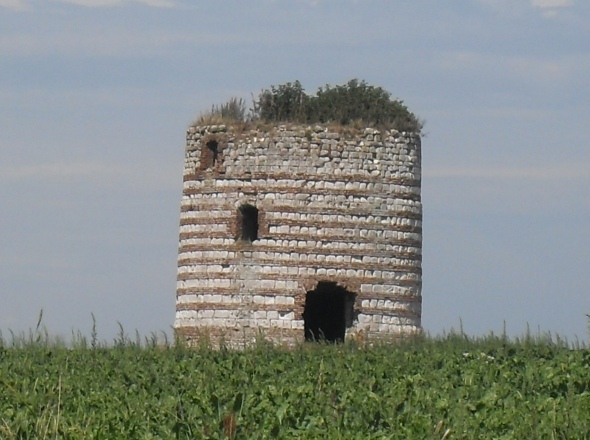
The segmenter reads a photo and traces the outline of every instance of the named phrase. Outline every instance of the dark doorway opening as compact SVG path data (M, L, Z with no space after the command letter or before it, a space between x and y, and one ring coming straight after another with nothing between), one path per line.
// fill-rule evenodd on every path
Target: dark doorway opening
M353 320L353 311L355 298L355 294L342 287L338 286L335 282L319 282L315 290L307 292L305 306L303 315L304 323L305 341L314 341L340 342L344 341L346 328L351 327Z
M258 239L258 234L259 224L258 220L259 210L255 207L246 203L238 208L237 219L238 233L236 239L247 242L252 242Z

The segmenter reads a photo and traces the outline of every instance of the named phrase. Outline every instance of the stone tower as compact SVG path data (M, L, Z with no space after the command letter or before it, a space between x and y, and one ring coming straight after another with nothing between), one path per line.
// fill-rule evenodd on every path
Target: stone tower
M243 346L261 336L279 343L293 344L297 341L319 339L338 341L349 337L371 339L415 333L421 331L421 248L422 238L421 171L421 139L417 133L345 127L292 125L264 126L245 128L221 125L193 126L188 129L184 170L184 184L181 208L175 329L177 336L192 343L205 335L215 342L221 339L231 346Z

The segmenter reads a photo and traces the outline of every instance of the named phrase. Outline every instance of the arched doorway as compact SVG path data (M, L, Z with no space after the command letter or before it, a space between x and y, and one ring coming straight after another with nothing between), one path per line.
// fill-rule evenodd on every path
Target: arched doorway
M319 282L315 289L307 292L303 316L304 322L305 341L312 341L343 342L345 337L346 328L351 327L353 319L353 310L355 298L355 294L340 286L333 282Z

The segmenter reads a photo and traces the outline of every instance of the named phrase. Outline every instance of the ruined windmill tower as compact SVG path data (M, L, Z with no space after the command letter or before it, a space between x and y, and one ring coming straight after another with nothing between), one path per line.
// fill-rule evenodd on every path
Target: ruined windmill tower
M261 335L276 342L292 344L296 341L319 339L338 341L349 337L372 339L419 332L421 328L421 273L422 211L420 190L421 174L421 141L418 133L392 130L330 128L324 125L298 125L294 124L243 128L221 125L192 126L188 129L184 170L184 185L181 209L175 332L181 338L193 343L204 335L216 342L221 339L232 346L244 346Z

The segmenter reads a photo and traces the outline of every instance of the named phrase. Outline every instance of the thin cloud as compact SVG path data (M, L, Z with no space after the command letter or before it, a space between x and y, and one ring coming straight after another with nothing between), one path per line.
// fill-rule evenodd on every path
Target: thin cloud
M531 0L531 5L535 8L540 9L545 17L551 18L557 15L560 9L561 9L573 6L573 0Z
M29 9L29 7L25 0L0 0L0 8L6 8L13 11L25 11Z
M288 37L283 37L280 41L275 37L259 34L245 36L235 33L193 32L168 31L156 30L149 32L120 29L115 29L109 33L89 32L82 34L66 30L54 34L44 35L42 39L37 35L28 33L0 36L0 54L27 55L44 54L48 52L66 54L91 53L96 56L144 55L165 54L173 47L181 45L188 45L199 47L216 45L255 44L275 43L279 41L289 42Z
M175 6L175 4L173 1L163 0L135 0L137 1L144 4L148 6L162 8L170 8Z
M142 163L131 166L117 163L116 164L100 162L81 161L79 162L62 162L6 167L0 168L0 182L14 183L23 181L48 182L60 182L83 181L94 183L98 182L101 186L109 187L115 185L122 185L133 188L141 188L154 187L161 188L178 186L178 171L172 164L150 163ZM150 176L148 180L145 176Z
M506 72L512 76L539 81L548 84L553 84L567 81L574 73L584 71L588 68L588 64L584 57L569 56L554 58L542 58L527 56L510 56L480 53L476 52L446 52L439 57L438 66L445 70L472 70Z
M71 31L67 31L46 35L41 38L37 35L24 33L14 35L0 36L0 53L16 55L33 55L51 52L70 55L74 54L91 52L94 56L143 55L161 54L171 47L186 41L189 37L172 33L166 33L154 32L150 34L142 32L134 32L130 30L113 30L112 32L101 34L97 32L90 32L82 35ZM207 36L203 36L203 43L209 41Z
M476 0L480 3L496 11L496 12L514 15L521 15L525 14L532 8L540 10L543 15L547 17L552 17L558 14L559 10L574 6L574 0L523 0L519 1L515 0Z
M81 162L77 163L55 163L31 165L26 165L3 169L1 175L1 180L6 181L16 181L32 179L37 180L60 179L68 179L80 177L96 176L99 175L103 177L114 176L120 173L116 168L105 164L86 162Z
M527 13L529 9L529 5L527 3L531 0L523 0L519 1L515 0L477 0L477 2L492 10L497 13L510 16L521 16Z
M542 9L549 8L561 8L566 7L573 6L573 0L531 0L532 7L537 7Z
M136 3L142 4L146 6L160 8L170 8L175 6L174 0L56 0L62 3L66 3L75 5L80 6L92 8L111 7L120 6L125 4Z
M425 178L468 178L491 179L513 179L536 180L571 180L590 179L590 164L564 164L551 167L538 167L498 168L500 167L488 168L455 167L426 169L423 174Z

